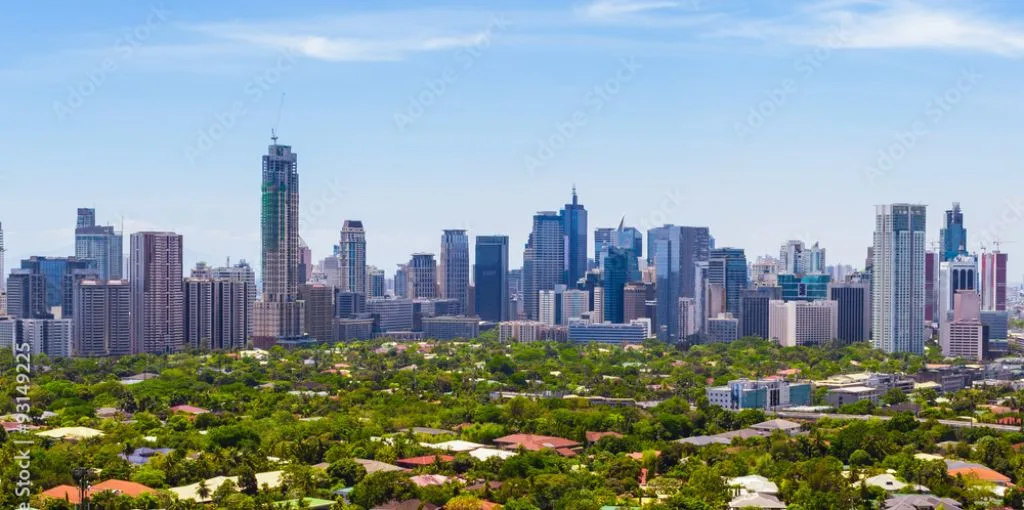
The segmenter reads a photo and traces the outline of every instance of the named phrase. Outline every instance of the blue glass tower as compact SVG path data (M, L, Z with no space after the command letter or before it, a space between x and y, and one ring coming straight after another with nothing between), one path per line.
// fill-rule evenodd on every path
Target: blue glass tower
M603 280L604 317L605 321L615 323L624 323L624 294L625 286L629 279L632 267L636 266L636 257L632 255L632 250L614 247L610 247L606 251L604 262Z
M474 271L475 293L475 309L477 314L482 320L498 322L509 320L509 236L496 236L477 236L475 243L475 260Z
M709 260L709 283L722 285L725 290L726 298L726 311L736 318L741 317L741 294L748 284L747 264L744 250L735 248L722 248L711 250Z
M786 273L778 275L778 284L782 289L782 299L786 301L812 301L829 299L829 285L831 280L831 276L827 274L810 274L802 276Z
M943 228L940 231L940 247L942 251L942 261L949 261L954 259L959 255L967 255L967 231L964 225L963 215L959 203L953 203L952 209L945 211L945 219Z
M572 203L566 204L560 214L564 234L566 238L565 276L562 282L571 288L575 288L577 281L587 272L587 253L588 237L587 228L588 221L586 208L578 202L578 197L574 186L572 192Z

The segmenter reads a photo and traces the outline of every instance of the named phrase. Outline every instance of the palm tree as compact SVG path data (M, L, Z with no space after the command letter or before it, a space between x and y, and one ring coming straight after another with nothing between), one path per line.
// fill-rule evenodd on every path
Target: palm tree
M210 489L207 487L205 479L199 482L197 489L197 494L201 500L205 502L209 499L210 493Z

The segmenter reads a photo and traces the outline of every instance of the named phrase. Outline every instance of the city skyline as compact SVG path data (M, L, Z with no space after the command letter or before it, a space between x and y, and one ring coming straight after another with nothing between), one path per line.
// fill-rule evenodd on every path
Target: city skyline
M337 6L314 2L283 14L277 6L261 1L153 12L150 5L115 5L101 16L82 5L66 3L67 22L42 25L32 5L12 14L12 31L1 35L20 50L0 64L3 91L13 100L9 114L27 125L4 132L11 146L62 148L14 152L12 158L0 186L8 248L7 268L26 256L71 254L69 217L78 206L97 207L99 224L123 225L124 235L143 230L172 230L186 237L186 267L197 261L259 260L259 233L251 220L259 210L244 190L253 189L252 156L274 128L304 156L302 234L318 259L328 255L344 217L364 220L375 266L391 268L413 252L434 250L441 229L508 235L513 248L525 244L530 213L557 208L575 182L594 226L613 227L623 217L639 228L665 223L711 226L721 245L743 247L750 256L772 252L784 238L818 239L836 261L859 261L871 235L870 207L902 201L929 205L928 225L941 225L942 210L959 200L969 218L973 252L987 229L1010 242L1021 229L1024 207L1011 191L1024 183L1024 176L1005 170L1021 157L1014 84L1020 80L1019 8L1007 1L955 2L769 2L746 7L737 2L605 2L501 2L483 7L399 3ZM726 202L766 205L785 198L810 175L817 183L798 208L778 208L768 217L774 225L753 227L743 208L720 208ZM17 218L15 212L32 206L23 193L46 174L48 206ZM438 198L411 217L398 211L425 193ZM358 48L392 49L391 53L338 54L348 40ZM101 79L76 100L68 99L98 69ZM561 126L572 135L555 150L546 146ZM437 94L429 88L450 69L456 74ZM1010 280L1020 280L1024 264L1010 260ZM586 93L610 83L609 92L588 103ZM511 267L520 266L520 249L511 250ZM121 39L135 27L148 37ZM576 112L584 114L585 126L571 123ZM229 115L240 100L245 115ZM381 177L396 184L381 190ZM373 35L358 26L378 26Z

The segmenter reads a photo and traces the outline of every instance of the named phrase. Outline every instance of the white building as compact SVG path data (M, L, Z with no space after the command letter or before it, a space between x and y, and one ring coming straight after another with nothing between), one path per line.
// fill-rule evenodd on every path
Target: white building
M783 346L790 347L801 345L820 345L836 339L838 330L838 302L831 300L807 301L792 301L770 300L769 305L769 337Z
M30 346L28 352L32 355L45 354L51 357L70 357L72 352L72 319L24 319L0 318L0 348L7 349L15 349L18 345L26 344ZM26 352L23 347L16 352Z
M562 303L561 306L561 325L568 325L569 321L583 317L589 310L589 292L585 290L577 290L573 289L564 291L561 296Z
M923 354L925 329L925 274L926 205L898 204L876 206L876 221L872 251L872 322L873 346L887 352L907 352Z
M687 298L683 297L679 299L679 308L678 317L679 323L678 330L680 338L686 338L699 333L702 321L698 314L697 300L693 298Z

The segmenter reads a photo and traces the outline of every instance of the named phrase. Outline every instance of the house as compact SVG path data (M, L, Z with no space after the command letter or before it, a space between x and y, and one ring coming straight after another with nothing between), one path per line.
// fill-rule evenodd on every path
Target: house
M238 476L229 477L219 476L202 482L180 487L171 488L169 491L175 494L179 499L186 500L190 500L200 503L207 503L211 501L212 492L214 492L226 482L230 482L236 486L238 485ZM283 471L256 473L257 486L261 488L266 487L273 489L281 487L283 478ZM199 494L199 490L200 484L204 484L210 493L206 498L202 498Z
M909 487L913 490L920 492L931 492L928 488L921 485L913 485L902 482L893 475L886 473L865 479L864 483L869 486L878 487L888 492L900 492Z
M678 440L677 442L685 444L689 444L700 447L716 444L728 445L731 444L731 440L726 438L715 436L708 436L696 436Z
M173 451L171 448L156 448L158 449L143 447L141 447L134 450L132 453L128 454L121 453L119 456L123 459L134 465L140 466L147 464L156 454L166 455Z
M521 447L530 451L539 451L547 449L552 449L561 455L569 457L576 455L575 449L581 446L578 442L563 438L530 434L514 434L493 440L495 443L505 450L516 450Z
M727 485L733 490L734 496L739 496L753 494L764 494L777 495L779 492L779 486L765 477L757 475L751 475L733 478L727 480Z
M589 431L585 433L586 443L593 444L598 442L605 437L611 437L622 438L623 436L622 434L615 432L594 432Z
M67 441L80 441L98 437L102 437L104 433L98 430L86 427L64 427L36 433L38 436Z
M774 419L751 426L750 429L757 431L763 432L769 435L777 430L784 432L791 435L795 434L801 431L802 425L798 423L782 419Z
M102 419L114 419L122 416L126 417L130 417L132 413L127 413L113 407L103 407L97 409L95 413L96 417Z
M414 434L418 434L434 436L457 435L457 433L453 431L444 429L421 427L413 427L409 430Z
M135 498L148 493L155 493L155 490L144 485L128 481L120 480L107 480L91 486L88 490L87 495L91 498L96 495L105 492L110 492ZM81 503L79 488L68 485L61 485L45 491L41 493L41 497L45 499L56 499L65 500L72 504L76 505Z
M420 443L421 446L438 450L450 452L469 452L483 447L486 445L460 440L454 440L445 442L432 444L430 443Z
M379 472L383 472L404 471L404 469L398 466L374 460L358 459L352 459L357 463L361 465L367 472L367 474L371 474Z
M201 414L205 414L211 412L205 409L189 405L180 405L169 408L172 413L182 413L191 415L196 416Z
M435 474L428 474L426 475L419 475L411 477L410 481L420 488L432 486L442 486L449 482L451 479L447 476Z
M491 448L480 448L469 452L469 455L474 458L483 461L493 458L497 458L504 460L516 456L516 452L513 452L505 450L499 450Z
M436 463L449 463L454 461L454 457L449 455L431 455L425 456L396 460L396 465L403 468L412 469L434 465Z
M1010 478L990 468L979 464L960 461L953 461L947 460L946 462L949 476L954 477L961 476L968 478L972 477L982 481L992 483L999 487L1007 487L1012 484Z
M762 509L785 510L787 505L774 496L769 494L748 494L736 498L729 503L729 510L735 510L757 508Z
M328 510L334 505L333 501L314 498L304 498L300 500L298 499L278 502L274 503L274 507L282 509L282 510L303 508L313 510Z
M944 510L962 510L962 506L955 500L947 498L941 498L931 495L898 495L887 499L884 504L884 510L934 510L940 507Z

